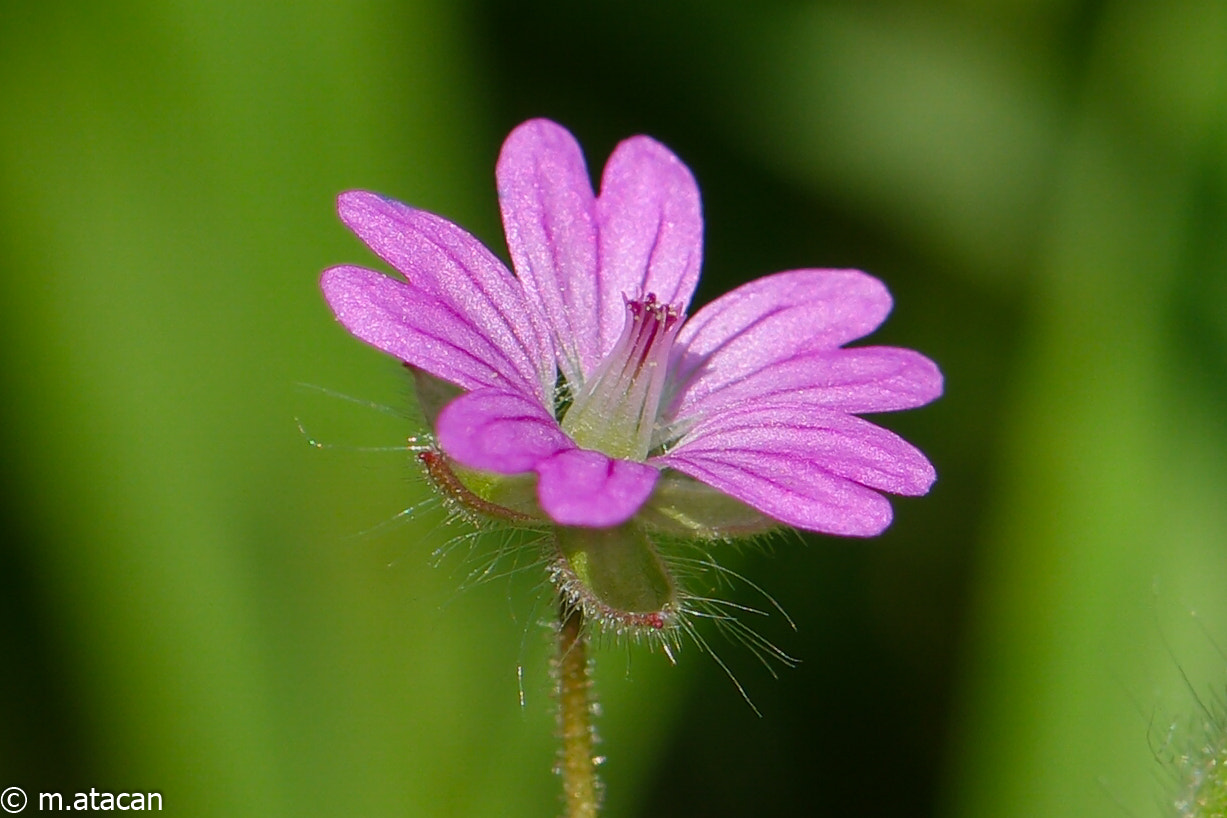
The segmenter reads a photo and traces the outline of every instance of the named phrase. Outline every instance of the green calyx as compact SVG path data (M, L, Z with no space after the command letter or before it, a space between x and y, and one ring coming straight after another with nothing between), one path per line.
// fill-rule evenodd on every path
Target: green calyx
M466 515L482 520L494 521L518 527L539 528L550 522L536 503L535 477L527 475L497 475L461 467L436 448L419 453L418 457L431 481L454 508L461 509Z
M757 536L779 527L780 523L736 499L680 472L666 470L661 474L651 497L639 514L640 522L651 529L676 537L705 540L728 540Z
M645 530L632 523L612 528L600 529L565 527L554 529L559 558L555 568L555 581L568 604L582 609L588 617L616 629L623 627L649 627L659 629L667 625L678 609L678 592L674 579Z

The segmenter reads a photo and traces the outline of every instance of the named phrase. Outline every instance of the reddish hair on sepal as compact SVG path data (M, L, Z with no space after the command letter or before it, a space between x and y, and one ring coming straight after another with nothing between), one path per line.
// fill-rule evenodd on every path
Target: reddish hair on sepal
M522 513L488 501L468 489L451 468L449 459L443 452L433 449L429 449L418 453L418 459L423 465L428 476L446 497L469 512L511 523L528 524L539 524L540 521Z

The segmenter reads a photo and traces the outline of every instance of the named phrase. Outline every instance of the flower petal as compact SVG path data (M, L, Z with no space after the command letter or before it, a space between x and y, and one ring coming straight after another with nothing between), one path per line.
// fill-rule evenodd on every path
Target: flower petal
M753 403L703 421L694 426L671 451L670 455L725 452L731 457L749 463L757 456L772 457L778 455L803 457L815 463L824 471L874 489L902 495L924 495L936 478L934 468L918 449L897 435L864 419L838 411L787 403L766 405Z
M550 414L532 399L520 394L490 389L482 389L460 396L445 407L439 415L436 430L440 446L453 459L467 467L503 474L517 474L532 471L543 461L558 453L575 447Z
M682 419L709 415L748 400L795 403L839 410L854 414L894 411L921 406L941 396L943 385L942 374L931 360L912 350L890 347L860 347L858 348L800 352L762 364L760 368L732 380L709 377L694 378L675 399L669 415Z
M532 385L526 390L546 403L553 391L555 367L552 346L540 315L530 307L520 284L498 259L473 236L444 218L365 191L351 191L340 195L337 208L342 220L377 254L403 274L415 287L436 297L497 346L514 368L520 383Z
M682 457L668 457L669 465L750 505L782 523L809 530L845 536L874 536L887 528L892 520L892 508L885 497L856 483L834 477L803 458L792 458L773 464L770 469L764 469L762 461L751 466L717 455L697 455Z
M935 480L935 470L921 452L896 435L862 419L837 411L788 404L754 404L704 420L694 427L672 451L654 461L687 473L785 522L814 530L862 536L879 533L890 521L889 504L872 490L909 495L925 494Z
M596 208L599 227L599 312L600 353L610 350L621 333L625 317L624 300L654 294L660 302L685 310L696 286L702 258L702 217L699 190L688 168L668 149L649 137L637 136L619 143L605 167Z
M676 398L681 403L688 402L687 391L695 390L705 394L736 381L772 363L805 351L836 348L878 328L893 304L885 286L875 278L856 270L798 270L771 275L745 284L708 304L693 316L682 329L675 344L671 365Z
M496 174L502 218L513 265L527 295L549 323L563 374L574 384L582 383L582 375L596 369L600 356L597 311L597 227L594 195L581 149L570 133L549 120L535 119L518 126L504 142L497 165Z
M659 473L655 467L641 463L611 458L594 450L572 449L560 452L540 463L536 470L539 476L538 497L542 507L557 523L564 525L597 528L616 526L628 521L649 498Z
M339 321L358 338L385 352L465 389L514 386L528 392L531 388L504 350L494 345L464 315L460 315L436 297L404 282L375 271L351 266L339 266L325 270L320 281L323 293Z

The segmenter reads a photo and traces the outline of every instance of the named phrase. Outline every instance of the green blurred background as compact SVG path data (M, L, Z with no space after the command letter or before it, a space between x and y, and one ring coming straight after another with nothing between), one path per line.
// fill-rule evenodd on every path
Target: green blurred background
M535 575L472 583L466 543L439 561L431 553L459 532L432 513L396 516L425 497L408 456L355 448L396 446L410 432L408 386L395 363L351 339L331 318L315 282L326 265L375 260L334 218L333 196L351 187L374 189L454 218L503 254L492 173L501 138L523 118L548 115L577 134L595 171L621 137L652 133L691 166L703 188L708 238L701 302L749 278L798 266L860 266L884 279L896 295L896 312L873 340L922 349L944 367L948 393L938 404L883 421L931 454L941 478L929 498L899 501L894 528L874 542L821 538L725 557L789 610L796 632L776 614L756 627L802 663L774 678L744 649L706 631L763 715L757 718L713 660L687 648L676 667L643 649L608 648L598 656L609 816L1161 816L1197 704L1227 691L1227 565L1227 4L1220 0L701 2L498 0L280 4L225 1L67 2L0 6L0 434L5 542L0 546L0 788L163 792L168 814L191 816L540 816L556 813L545 596ZM311 448L296 424L335 448ZM763 606L745 587L732 598Z

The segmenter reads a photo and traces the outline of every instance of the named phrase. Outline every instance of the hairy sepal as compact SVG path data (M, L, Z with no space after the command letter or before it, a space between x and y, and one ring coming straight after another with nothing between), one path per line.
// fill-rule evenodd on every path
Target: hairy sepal
M662 559L647 530L633 522L616 527L600 529L568 527L555 527L554 532L555 558L551 574L565 605L582 610L587 620L604 630L619 634L662 631L674 625L680 610L679 593L675 578Z
M425 421L432 430L436 427L438 415L446 405L465 391L459 387L432 375L419 368L406 363L405 367L413 377L416 396Z
M714 540L724 541L755 537L780 529L780 523L736 499L682 473L669 469L663 471L648 502L640 512L639 518L643 525L663 534L683 539Z
M500 523L516 528L545 528L550 522L536 502L535 477L531 475L506 476L477 471L459 466L444 453L435 447L422 452L418 456L430 481L452 508L476 523Z

